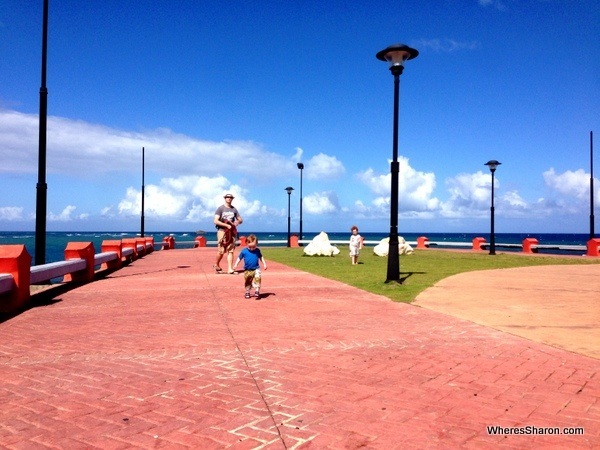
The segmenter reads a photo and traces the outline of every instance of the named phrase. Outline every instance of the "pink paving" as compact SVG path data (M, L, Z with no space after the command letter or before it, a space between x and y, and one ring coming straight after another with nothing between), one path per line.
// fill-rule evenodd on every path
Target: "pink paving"
M215 249L157 251L100 280L54 296L53 301L0 323L0 447L10 449L64 448L69 449L185 448L290 449L553 448L600 448L600 361L411 305L400 304L360 290L268 261L260 300L244 300L242 275L215 274L211 267ZM540 434L545 428L583 428L582 436ZM513 431L534 431L528 435L489 434L487 426L520 427Z

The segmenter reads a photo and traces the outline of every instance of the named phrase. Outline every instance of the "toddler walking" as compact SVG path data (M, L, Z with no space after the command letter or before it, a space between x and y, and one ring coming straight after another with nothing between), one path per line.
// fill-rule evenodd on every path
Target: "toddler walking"
M357 226L351 226L351 232L352 234L350 238L349 246L351 261L353 265L358 264L358 258L360 251L362 248L362 237L358 234L358 230Z
M255 235L253 233L247 237L246 242L247 246L240 252L234 266L234 271L242 259L244 260L244 270L245 298L248 299L251 297L250 292L251 288L255 288L254 297L258 300L260 297L261 277L261 273L259 261L262 262L263 270L267 270L267 266L263 256L259 248L257 247L258 241Z

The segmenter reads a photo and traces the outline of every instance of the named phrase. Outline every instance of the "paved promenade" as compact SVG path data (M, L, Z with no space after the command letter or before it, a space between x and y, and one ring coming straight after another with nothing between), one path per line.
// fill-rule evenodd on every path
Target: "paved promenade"
M600 360L537 342L422 307L393 303L388 299L268 261L261 300L244 300L242 275L215 274L211 267L215 249L157 251L98 281L66 292L55 292L46 303L0 323L0 448L15 449L222 449L356 449L494 448L509 449L548 448L600 448ZM585 435L543 434L549 426L553 432L581 427ZM508 428L501 435L488 434L488 425ZM506 434L511 431L532 432L526 435Z

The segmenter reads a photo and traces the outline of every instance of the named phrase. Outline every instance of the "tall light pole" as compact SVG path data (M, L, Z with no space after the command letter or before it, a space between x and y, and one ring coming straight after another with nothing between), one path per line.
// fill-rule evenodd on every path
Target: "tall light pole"
M142 147L142 177L141 200L141 237L145 237L145 218L144 213L145 181L145 149L146 148Z
M404 67L404 62L417 57L419 53L416 49L411 48L404 44L394 44L381 51L376 54L376 58L382 61L387 61L390 65L390 70L394 78L394 107L393 130L393 157L391 165L391 187L390 210L390 232L386 283L394 281L400 283L400 267L399 252L398 229L398 202L399 180L398 145L399 99L399 78L403 71Z
M287 191L288 197L288 207L287 228L287 247L291 247L291 223L290 208L290 204L291 194L294 189L295 188L289 186L284 189Z
M593 133L594 132L590 131L590 173L591 171L590 178L590 235L589 240L594 239L595 235L594 225L595 221L594 216L594 186L593 163Z
M495 213L494 202L494 176L497 166L501 165L501 163L495 160L491 160L484 164L488 166L492 176L491 193L491 209L490 207L491 215L491 225L490 240L490 244L489 255L495 255L495 236L494 217Z
M302 240L303 238L303 218L302 211L303 203L302 184L304 164L301 162L297 162L297 166L300 171L300 208L299 212L300 216L299 225L299 239Z
M38 181L36 187L36 220L35 243L35 265L45 264L46 248L46 224L47 202L46 163L47 129L47 100L48 92L46 85L47 47L48 23L48 0L44 0L43 9L42 55L41 74L40 100L39 111L39 134Z

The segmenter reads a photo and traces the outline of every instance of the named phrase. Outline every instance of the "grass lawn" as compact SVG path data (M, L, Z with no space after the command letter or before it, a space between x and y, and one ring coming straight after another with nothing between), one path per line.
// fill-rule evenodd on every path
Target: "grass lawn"
M455 274L470 271L543 265L600 264L600 258L572 256L563 257L552 255L526 255L515 253L498 253L492 256L485 252L462 251L433 249L417 250L412 255L400 256L401 275L402 283L385 283L387 271L387 258L374 255L372 247L366 247L361 252L358 265L351 265L347 249L340 245L340 254L334 257L304 256L302 248L272 248L262 247L262 251L267 261L272 260L298 269L342 282L373 293L383 295L395 301L411 303L419 293L442 279Z

